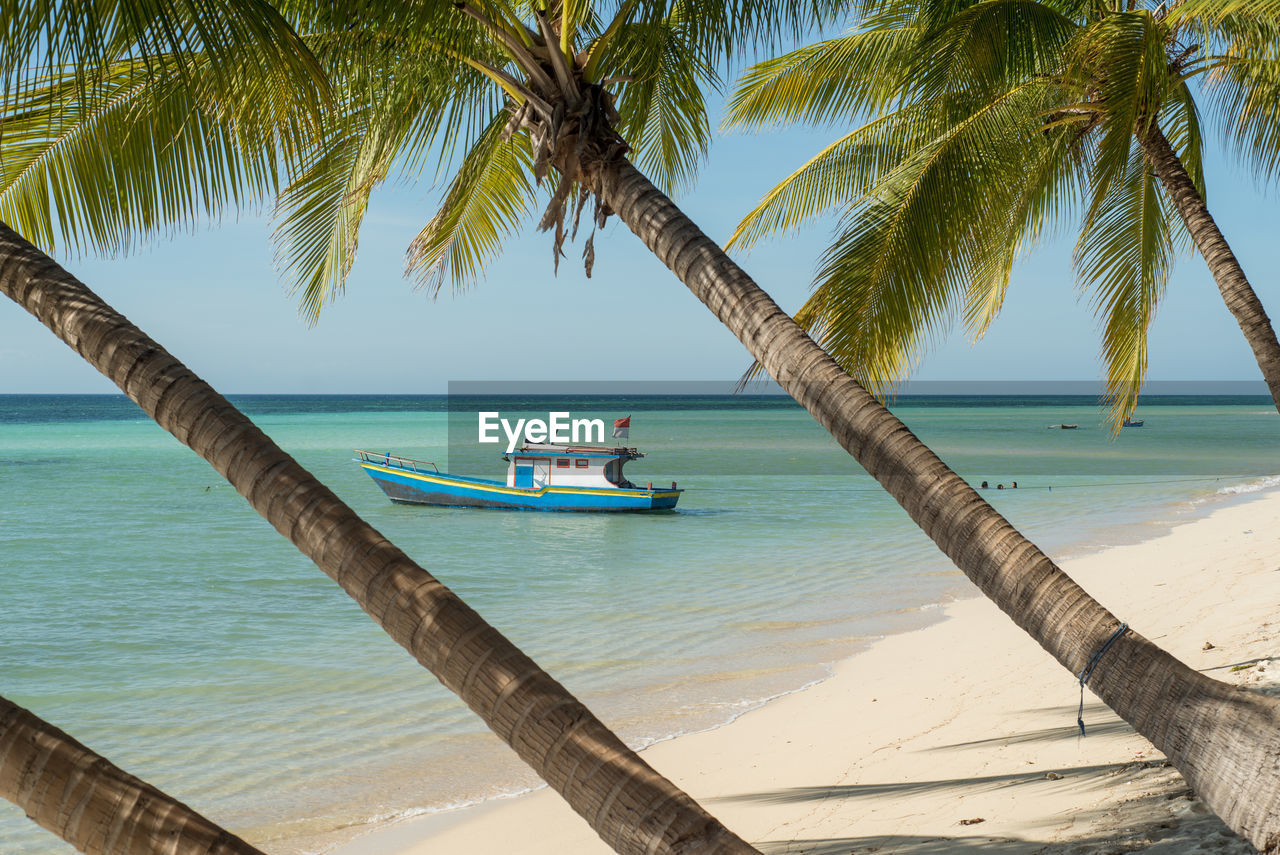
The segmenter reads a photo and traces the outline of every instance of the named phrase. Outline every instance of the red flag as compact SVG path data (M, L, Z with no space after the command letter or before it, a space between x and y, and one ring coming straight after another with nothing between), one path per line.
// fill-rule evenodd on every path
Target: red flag
M615 438L629 438L629 432L631 417L614 420L614 428L612 436Z

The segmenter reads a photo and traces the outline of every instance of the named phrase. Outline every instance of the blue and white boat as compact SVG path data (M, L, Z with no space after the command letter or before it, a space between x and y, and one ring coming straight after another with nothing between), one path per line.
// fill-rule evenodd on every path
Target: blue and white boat
M635 448L575 445L526 444L503 459L510 461L505 482L441 473L435 463L383 453L356 450L357 462L394 503L532 510L614 512L663 510L674 509L682 492L673 481L670 488L639 487L623 476L624 463L645 456Z

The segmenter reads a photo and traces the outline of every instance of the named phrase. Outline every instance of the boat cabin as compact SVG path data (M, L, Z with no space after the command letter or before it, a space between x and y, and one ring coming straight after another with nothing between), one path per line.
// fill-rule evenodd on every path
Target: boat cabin
M540 489L545 486L605 488L636 488L623 474L623 466L627 461L645 456L635 448L574 445L526 444L505 458L510 462L505 486L524 489Z

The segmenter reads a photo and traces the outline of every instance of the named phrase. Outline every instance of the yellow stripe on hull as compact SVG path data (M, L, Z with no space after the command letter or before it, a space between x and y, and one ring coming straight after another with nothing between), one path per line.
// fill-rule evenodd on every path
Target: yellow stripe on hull
M542 496L550 492L561 494L609 496L621 496L639 498L667 498L681 494L681 490L638 490L623 488L600 488L557 486L546 485L537 490L514 488L498 484L490 484L446 476L441 476L361 461L360 465L367 470L383 472L404 478L442 485L464 485L468 488L481 491L522 497Z

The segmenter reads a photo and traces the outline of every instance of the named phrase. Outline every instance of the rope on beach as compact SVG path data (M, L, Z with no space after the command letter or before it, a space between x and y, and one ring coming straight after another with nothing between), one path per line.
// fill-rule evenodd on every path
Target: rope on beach
M1079 674L1080 700L1077 722L1080 730L1081 737L1085 736L1085 726L1083 720L1084 696L1084 689L1091 676L1093 670L1115 641L1119 639L1129 628L1128 624L1122 622L1118 628L1094 654L1086 666Z

